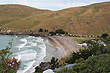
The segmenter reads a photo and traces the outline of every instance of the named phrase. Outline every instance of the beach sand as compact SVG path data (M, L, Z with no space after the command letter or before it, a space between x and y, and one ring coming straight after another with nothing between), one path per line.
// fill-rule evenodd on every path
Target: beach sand
M75 38L73 37L69 37L55 36L49 36L46 38L44 38L49 40L45 42L46 48L46 56L44 57L44 61L42 62L47 62L51 60L52 57L58 58L58 59L68 56L74 51L75 52L79 51L77 44L78 44L75 40ZM28 73L29 73L33 71L34 73L37 61L28 71L25 72Z
M52 57L58 58L58 59L62 58L62 55L57 47L53 45L53 43L49 41L50 42L46 43L46 55L44 59L45 63L46 62L50 61ZM61 48L61 50L62 50L62 49Z
M48 42L50 43L46 43L46 48L47 46L46 50L47 54L46 52L46 57L44 59L45 62L50 61L51 58L54 57L59 59L70 55L73 51L76 52L80 51L79 50L77 44L79 43L76 42L74 37L69 37L55 36L48 36L47 39L48 37Z

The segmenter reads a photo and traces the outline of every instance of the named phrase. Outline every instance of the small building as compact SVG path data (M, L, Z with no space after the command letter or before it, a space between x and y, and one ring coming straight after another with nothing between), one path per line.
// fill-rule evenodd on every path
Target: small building
M106 46L106 45L103 41L99 40L98 43L100 45Z
M61 36L65 36L65 34L60 34Z
M73 34L70 34L70 36L73 36Z
M78 44L79 47L87 47L87 44L85 43L81 44Z
M60 34L55 34L58 36Z

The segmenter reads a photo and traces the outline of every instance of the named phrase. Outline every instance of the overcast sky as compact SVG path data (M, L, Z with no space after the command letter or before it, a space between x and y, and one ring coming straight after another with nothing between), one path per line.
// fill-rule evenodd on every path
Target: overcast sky
M110 1L110 0L0 0L0 5L5 4L18 4L25 5L33 7L40 9L46 9L56 11L54 10L59 10L71 7L75 7L89 5L90 4L103 2Z

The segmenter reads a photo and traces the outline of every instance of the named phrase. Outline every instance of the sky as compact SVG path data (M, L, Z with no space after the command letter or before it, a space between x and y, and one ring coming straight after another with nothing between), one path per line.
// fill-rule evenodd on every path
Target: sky
M76 7L88 5L90 4L103 2L110 1L110 0L0 0L0 5L5 4L16 4L25 5L40 9L46 9L50 10L55 11L68 8L72 7Z

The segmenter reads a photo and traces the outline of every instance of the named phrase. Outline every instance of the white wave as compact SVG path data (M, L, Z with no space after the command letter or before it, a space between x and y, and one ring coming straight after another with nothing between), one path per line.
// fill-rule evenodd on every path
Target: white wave
M20 41L25 42L27 42L26 38L22 39L20 39Z
M25 47L30 47L37 46L37 43L29 42L31 43L27 43Z
M24 73L29 69L30 69L33 64L34 62L35 64L35 60L27 63L24 64L28 67L24 67L24 70L18 70L17 73Z
M32 36L33 40L35 37L36 36Z
M31 46L36 46L38 44L36 43L30 42L26 43L29 44Z
M25 63L23 64L27 66L23 68L25 69L21 70L23 69L17 71L19 72L16 73L25 73L29 68L30 70L30 66L31 68L34 62L35 64L35 60L36 58L37 52L32 49L31 50L27 50L16 53L13 55L18 55L17 58L18 60L20 58L21 61ZM26 62L29 61L31 62ZM32 62L32 60L33 60L33 61Z
M17 38L19 36L13 35Z
M44 39L40 38L42 37L37 37L36 42L41 43L43 43Z
M32 38L32 36L27 36L30 38Z
M21 60L23 61L27 61L32 60L36 58L37 52L32 49L31 50L27 50L16 53L15 52L15 56L16 54L21 56Z
M46 45L44 44L39 44L38 46L41 50L42 51L46 51Z
M18 72L16 73L34 73L35 71L35 67L39 65L40 63L44 61L45 60L43 60L46 55L46 46L44 41L45 40L40 37L34 37L30 36L23 39L20 39L20 42L23 42L23 44L20 44L16 46L17 48L22 49L16 53L13 54L18 56L15 57L19 60L21 60L22 64L21 66L24 65L26 65L22 71L22 69L18 70ZM34 48L30 49L32 47L35 46L36 46L40 48L41 50L41 52L37 54L37 52L33 49ZM25 47L31 47L29 48L27 48ZM27 50L28 49L30 50Z
M41 49L41 53L38 54L39 60L38 58L39 62L44 61L43 59L46 55L46 48L45 43L44 43L37 46Z
M23 61L27 61L35 59L36 57L35 53L29 53L25 54L21 54L21 60ZM34 57L34 55L35 55L35 56Z
M35 36L29 36L29 38L35 38Z
M41 51L38 55L37 53L37 57L35 61L36 61L31 68L27 71L25 72L28 73L34 73L35 71L35 67L37 66L42 62L44 62L44 60L43 60L46 55L46 47L44 42L41 43L43 44L37 45L41 50Z
M45 61L43 60L46 55L46 51L44 47L44 50L42 47L41 53L37 55L37 59L36 59L34 64L32 64L34 65L30 67L25 73L34 73L35 71L35 67L39 66L40 63Z
M30 45L35 46L37 45L37 43L33 43Z
M25 39L20 39L21 42L25 42L22 44L18 44L20 45L14 46L16 47L20 50L22 48L27 44L27 40L24 38Z

